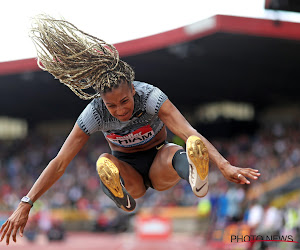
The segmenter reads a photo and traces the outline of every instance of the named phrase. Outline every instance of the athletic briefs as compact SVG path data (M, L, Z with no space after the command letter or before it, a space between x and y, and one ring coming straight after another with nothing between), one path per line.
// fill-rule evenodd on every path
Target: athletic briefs
M141 82L135 81L133 82L136 92L134 96L134 109L132 118L128 121L123 122L112 116L106 107L101 97L97 98L90 102L77 119L77 124L86 134L90 135L98 131L102 131L107 140L118 146L125 147L133 147L147 143L157 135L164 126L163 122L159 119L158 114L159 110L162 105L168 98L160 89L149 84Z
M151 181L149 177L149 171L155 158L158 151L161 147L169 142L165 141L160 144L147 150L133 153L126 153L118 151L112 151L112 155L119 159L119 160L123 161L127 163L131 166L142 176L146 190L150 187L154 188Z

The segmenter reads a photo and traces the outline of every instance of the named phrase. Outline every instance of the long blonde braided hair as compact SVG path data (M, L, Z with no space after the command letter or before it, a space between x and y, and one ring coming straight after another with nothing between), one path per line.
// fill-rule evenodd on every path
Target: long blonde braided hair
M30 35L37 49L38 65L41 69L50 73L62 83L69 87L76 95L83 99L87 100L99 97L101 93L118 86L123 79L130 83L134 80L134 71L127 63L119 59L119 54L115 47L96 37L90 35L80 30L71 23L65 20L57 20L47 15L39 15L34 18L32 27L30 31ZM84 91L91 88L95 89L96 93L90 94Z

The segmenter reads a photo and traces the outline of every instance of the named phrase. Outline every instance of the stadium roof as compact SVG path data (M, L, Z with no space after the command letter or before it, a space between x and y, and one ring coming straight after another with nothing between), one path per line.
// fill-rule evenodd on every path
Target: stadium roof
M126 42L115 44L123 60L133 66L136 72L136 79L150 83L160 87L179 108L193 107L198 104L216 101L230 100L248 102L253 103L258 109L267 105L279 104L299 100L300 85L298 81L298 68L300 64L300 24L291 22L230 16L218 15L184 27L147 37ZM33 58L24 60L0 63L0 102L1 108L0 115L23 117L33 121L48 119L73 118L77 116L88 102L78 99L68 88L64 87L48 73L40 71L36 64L36 60Z

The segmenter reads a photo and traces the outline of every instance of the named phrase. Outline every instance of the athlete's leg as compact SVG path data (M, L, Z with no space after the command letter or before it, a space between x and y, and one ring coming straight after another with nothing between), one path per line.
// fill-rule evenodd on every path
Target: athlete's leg
M189 182L195 195L202 197L206 195L208 191L208 175L209 163L208 152L201 139L195 136L190 136L187 141L186 152L180 147L174 144L169 144L160 149L155 158L149 172L149 178L150 178L154 188L161 191L170 188L178 182L179 176Z
M124 185L126 189L131 195L132 197L136 199L141 197L145 194L146 190L143 180L142 176L131 166L127 163L116 158L116 157L112 155L107 153L104 153L100 155L99 160L101 157L105 157L111 160L115 165L118 169L122 178L124 181Z
M175 154L178 150L184 150L179 146L175 144L169 143L165 145L158 151L158 152L153 162L149 171L149 177L151 181L154 188L155 189L159 191L167 190L179 182L180 178L180 177L177 172L173 166L173 158ZM189 166L187 162L187 170Z
M133 198L138 198L144 195L146 191L143 180L140 174L132 167L128 164L124 162L119 160L115 157L109 154L105 153L100 156L97 162L97 171L99 175L104 193L110 197L117 205L119 207L126 211L132 211L135 207L135 202ZM119 179L123 180L123 185L121 180Z

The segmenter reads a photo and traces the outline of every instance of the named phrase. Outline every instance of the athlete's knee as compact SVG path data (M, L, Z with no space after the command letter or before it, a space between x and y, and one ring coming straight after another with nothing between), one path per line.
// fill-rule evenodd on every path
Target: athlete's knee
M181 149L183 150L184 149L180 146L176 144L171 143L167 143L158 154L159 159L164 165L166 164L168 166L172 166L173 157L176 152Z
M103 153L98 157L100 158L104 157L109 159L112 160L113 158L113 156L111 154L107 153Z
M174 158L178 151L179 152L183 152L184 150L181 146L174 144L173 143L170 149L171 150L169 154L168 153L169 157L167 159L168 164L173 166L174 160Z
M184 149L182 148L178 148L172 155L171 163L173 167L177 164L178 161L182 162L183 160L184 162L187 161L186 153Z
M143 196L144 196L145 192L146 194L146 189L142 190L137 190L130 192L131 196L135 199L137 199Z
M178 149L173 156L172 161L172 165L175 170L179 176L189 182L189 163L187 158L186 153L183 149Z
M107 158L113 162L115 162L116 158L112 155L108 153L103 153L99 156L98 160L101 158Z
M164 183L153 185L154 189L158 191L164 191L169 189L173 187L180 179L181 178L177 178L175 179L174 180L174 181L169 183L168 181L168 183Z
M106 158L112 161L113 161L113 156L111 154L107 153L102 153L99 157L96 164L96 170L98 167L98 163L101 158Z
M142 181L138 179L134 179L129 176L126 176L125 183L124 183L126 190L130 193L132 197L136 199L141 197L146 193L146 189L143 181Z
M167 190L166 186L154 186L154 189L158 191L163 191Z

